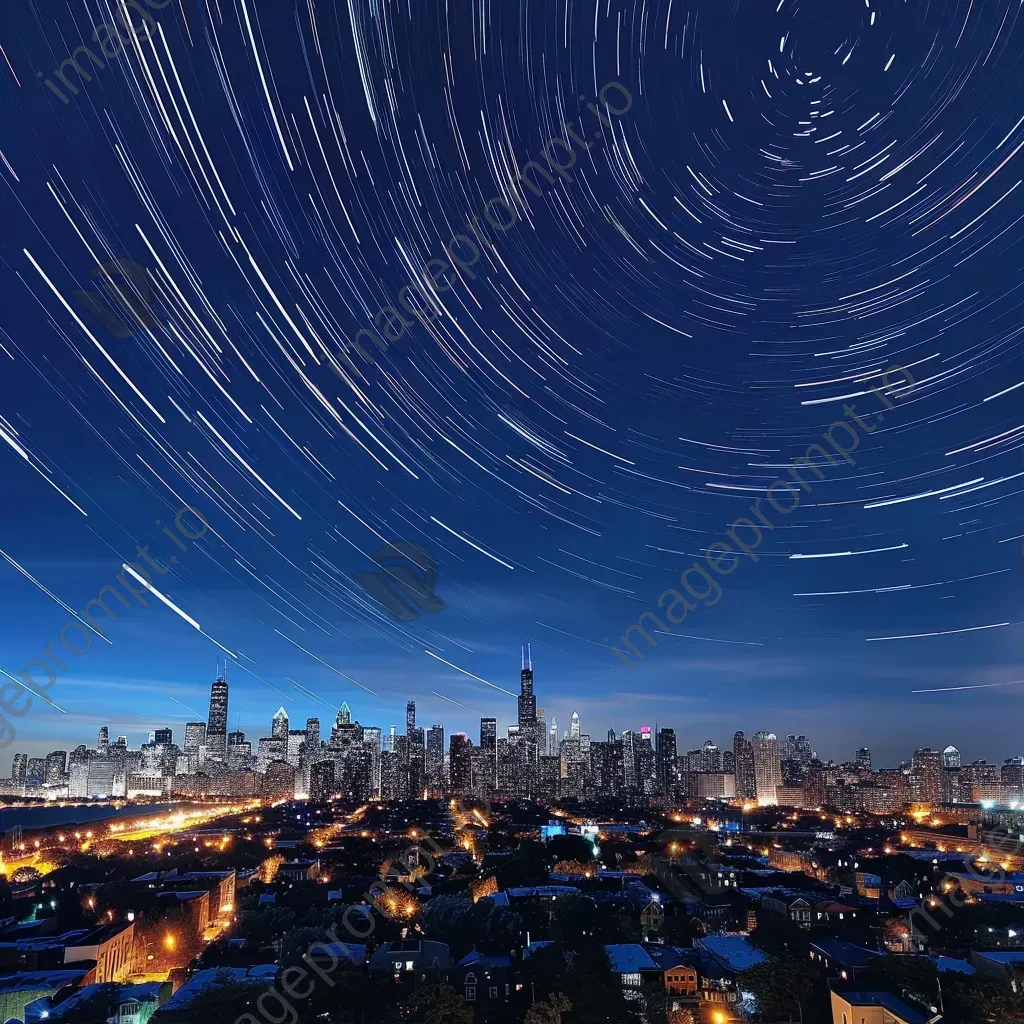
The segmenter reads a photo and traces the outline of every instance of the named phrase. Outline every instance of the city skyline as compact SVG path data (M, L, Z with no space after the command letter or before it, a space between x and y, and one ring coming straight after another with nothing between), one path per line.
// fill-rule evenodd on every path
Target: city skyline
M636 713L632 726L668 724L695 746L712 737L725 741L735 730L738 718L750 735L761 725L777 734L813 734L823 755L840 762L866 741L888 761L897 765L907 749L934 745L963 724L949 712L948 700L906 706L915 716L908 722L880 722L860 703L852 700L843 713L861 725L855 730L829 716L821 717L810 704L781 713L768 695L742 713L717 707L717 694L680 699L679 695L614 690L609 697L593 698L582 683L578 699L546 689L536 701L550 723L552 715L566 725L576 710L597 734L630 727L630 718L620 708L640 704L649 710ZM337 710L307 687L290 701L274 687L264 688L241 665L231 662L228 672L234 697L224 730L256 735L280 705L293 717L331 717ZM509 693L503 696L486 686L453 674L449 682L463 700L446 699L434 692L414 697L421 714L473 736L479 717L496 717L500 731L519 720L517 697ZM61 713L38 701L28 713L14 719L18 736L10 748L40 756L55 748L51 737L62 736L62 745L70 749L105 722L101 711ZM108 722L113 732L129 735L137 745L155 728L168 725L180 733L187 721L209 721L209 683L181 684L164 698L170 712L161 717L141 714ZM1015 731L1010 721L997 717L983 742L963 737L958 745L975 760L1015 756ZM341 700L366 711L366 719L386 728L403 720L406 696L383 703L378 695L350 687ZM464 700L468 695L458 688L472 689L471 699L481 714L474 714ZM113 684L119 693L135 688L127 682ZM1003 691L992 713L1005 703L1011 691ZM66 700L66 691L53 688L47 694ZM973 702L974 693L958 695Z
M933 757L945 768L1024 765L1024 755L1010 753L991 762L986 758L965 759L957 745L915 748L910 757L901 757L896 764L882 765L868 744L854 749L851 757L820 756L807 735L760 729L748 735L741 728L733 734L731 747L709 738L690 750L684 750L675 727L657 720L654 725L633 722L622 728L611 727L600 735L588 732L576 708L560 728L556 716L537 706L530 646L523 647L516 723L509 723L499 741L499 719L480 715L473 730L451 728L444 719L417 725L417 701L406 701L404 724L362 722L346 700L327 721L331 741L321 740L322 715L294 716L281 704L270 717L270 728L255 733L237 728L228 731L230 688L225 673L219 671L210 685L208 718L185 722L175 740L175 727L166 724L148 731L146 740L134 746L123 733L111 745L109 725L98 726L94 748L82 742L67 750L52 748L44 756L17 749L12 756L12 779L24 782L27 765L45 763L45 778L50 779L52 759L76 749L108 757L114 749L129 751L163 746L200 757L183 770L201 772L203 764L230 763L232 750L253 759L254 742L259 745L258 763L264 768L274 760L290 761L296 768L303 749L299 736L317 750L335 750L338 730L351 727L369 735L379 751L395 752L398 736L425 751L427 763L440 741L440 768L458 750L474 748L498 753L500 742L511 744L517 736L533 737L534 751L525 753L528 760L578 753L582 749L631 737L630 743L647 743L657 760L656 777L663 789L669 789L667 764L691 772L733 775L739 796L744 789L755 799L768 794L770 802L777 787L799 784L786 776L785 764L855 767L877 772L881 769L913 770L920 756ZM292 722L302 722L302 729L291 729Z

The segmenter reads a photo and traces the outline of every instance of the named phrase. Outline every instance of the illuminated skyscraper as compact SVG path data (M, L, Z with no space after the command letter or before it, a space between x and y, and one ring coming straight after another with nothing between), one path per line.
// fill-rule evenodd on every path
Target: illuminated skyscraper
M204 745L206 741L206 722L189 722L185 724L184 739L184 745L183 749L186 754L197 754L200 747Z
M426 783L429 789L436 791L443 790L445 781L444 776L444 727L440 724L434 724L426 733L425 766Z
M775 733L763 731L758 731L751 740L753 757L756 795L759 804L764 806L777 805L777 790L782 784L780 744Z
M228 719L228 684L224 675L218 675L211 687L211 692L208 719L206 741L208 753L216 755L224 755L226 751L227 723Z
M523 663L521 673L521 690L518 700L518 723L522 732L525 727L531 727L535 725L537 720L537 713L536 698L534 694L534 680L532 666L532 660L529 645L523 650Z
M480 721L480 747L492 751L496 751L496 718L482 718Z
M676 788L676 767L677 749L675 733L672 728L660 728L657 734L657 742L656 759L658 775L659 791L668 796L672 796Z
M471 761L472 743L465 733L455 733L450 738L449 760L450 782L450 788L453 793L469 793L471 782Z
M734 736L733 745L735 788L736 796L743 799L754 799L756 795L756 783L753 751L751 741L746 739L742 731L737 731Z
M306 719L306 733L307 753L311 753L319 747L320 739L320 723L318 718L314 717Z
M579 740L580 736L580 718L578 712L573 711L571 716L570 735L570 740Z
M271 736L274 738L287 740L289 731L289 717L282 705L273 716Z

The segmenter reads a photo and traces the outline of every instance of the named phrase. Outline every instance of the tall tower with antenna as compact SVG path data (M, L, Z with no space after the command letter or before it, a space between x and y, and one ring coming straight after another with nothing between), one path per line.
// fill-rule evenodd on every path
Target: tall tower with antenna
M206 743L208 754L216 756L224 756L226 752L227 726L228 720L228 685L226 677L226 663L222 672L218 661L218 670L217 677L211 687L208 721L206 733Z
M518 700L518 723L522 732L525 726L531 728L537 723L537 711L530 645L523 648L522 657L521 688Z

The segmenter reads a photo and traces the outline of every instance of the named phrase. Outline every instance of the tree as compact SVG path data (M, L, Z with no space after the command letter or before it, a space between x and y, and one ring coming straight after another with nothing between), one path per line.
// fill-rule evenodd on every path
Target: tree
M407 1020L412 1024L473 1024L474 1016L472 1008L466 1005L459 993L448 984L424 986L416 990L406 1004Z
M572 1010L572 1005L568 998L562 993L551 993L547 1000L536 1003L529 1008L524 1019L524 1024L561 1024L562 1015Z
M559 898L554 902L551 914L550 936L552 940L570 945L575 941L585 939L586 935L594 936L598 926L598 909L594 901L584 896L571 894Z
M269 989L267 985L256 981L238 982L230 979L231 975L223 975L224 982L208 986L199 991L187 1006L176 1012L161 1011L167 1018L168 1024L193 1024L197 1021L231 1021L246 1013L253 1015L260 1014L255 1002ZM89 1024L95 1024L97 1018L89 1018Z
M254 908L247 910L240 916L234 932L237 937L242 937L256 947L268 944L282 934L293 929L296 923L296 915L291 909L267 906L259 909Z
M623 1024L635 1020L635 1006L626 1003L619 977L613 973L603 945L593 940L586 940L570 950L557 942L535 950L524 963L533 982L533 994L539 1000L554 994L563 994L573 1006L567 1024L603 1024L610 1020Z
M807 1022L828 1020L828 1001L825 984L819 970L807 960L787 954L778 954L740 973L738 980L740 989L751 991L755 998L761 1020L772 1022L802 1018Z

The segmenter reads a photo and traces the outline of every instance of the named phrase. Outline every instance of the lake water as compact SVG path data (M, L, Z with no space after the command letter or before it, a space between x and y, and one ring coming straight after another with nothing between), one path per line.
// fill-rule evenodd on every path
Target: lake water
M0 809L0 834L19 824L25 831L63 825L90 824L100 821L125 816L143 817L155 815L174 807L184 808L185 804L127 805L119 809L111 804L82 804L62 807L56 805L16 806Z

